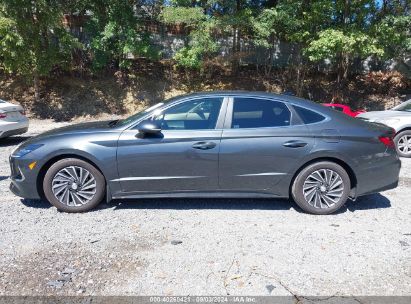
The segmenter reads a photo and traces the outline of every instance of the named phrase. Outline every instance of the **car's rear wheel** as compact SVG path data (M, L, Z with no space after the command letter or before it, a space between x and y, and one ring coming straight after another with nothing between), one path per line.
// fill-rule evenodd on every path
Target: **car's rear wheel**
M397 134L394 139L395 145L399 156L404 157L410 158L411 156L411 130L407 130Z
M105 181L104 177L99 170L89 163L80 159L72 158L66 158L58 161L51 165L45 175L43 182L43 189L46 199L59 210L67 212L82 212L87 211L95 207L103 200L105 192Z
M344 168L335 163L327 161L321 161L309 165L301 170L295 179L291 190L294 201L306 212L314 214L330 214L341 208L346 202L350 193L351 185L349 176Z

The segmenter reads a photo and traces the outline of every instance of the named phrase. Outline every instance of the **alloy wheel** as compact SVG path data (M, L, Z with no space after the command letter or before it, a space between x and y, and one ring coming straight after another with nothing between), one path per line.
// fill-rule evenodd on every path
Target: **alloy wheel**
M52 180L52 192L59 202L68 206L81 206L91 201L96 193L97 185L95 177L86 169L79 166L69 166L59 170Z
M306 179L303 186L303 192L305 199L309 204L315 208L325 209L330 208L336 204L340 200L343 195L344 189L344 183L342 177L336 172L330 169L319 169L310 174Z
M410 153L411 155L411 135L403 135L398 141L398 149L401 153L409 155Z

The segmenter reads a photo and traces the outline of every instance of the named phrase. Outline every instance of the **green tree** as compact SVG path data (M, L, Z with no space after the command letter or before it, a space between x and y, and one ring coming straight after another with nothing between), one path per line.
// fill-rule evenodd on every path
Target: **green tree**
M320 62L329 58L337 67L337 82L340 83L348 78L353 59L364 59L370 56L375 56L380 57L384 55L384 48L379 43L372 30L377 14L377 8L374 0L336 0L333 6L333 10L329 17L332 21L330 25L318 32L316 38L309 43L308 47L304 49L305 53L312 62Z
M139 4L138 1L128 0L114 1L116 0L95 0L91 1L86 1L83 11L87 11L91 13L91 19L87 26L87 30L92 38L89 47L92 53L92 61L94 69L102 69L111 63L115 63L116 67L122 69L130 66L130 55L137 57L142 56L150 58L157 58L159 55L158 49L153 46L150 39L150 35L142 29L141 18L137 13L136 8Z
M216 27L216 20L214 17L206 15L202 7L188 7L172 6L170 7L165 7L160 16L160 20L167 24L177 24L186 26L190 31L188 43L177 52L174 57L178 65L188 68L201 69L203 66L205 59L213 54L218 50L218 46L213 36L213 32Z
M395 59L399 67L403 67L405 72L410 71L409 67L406 63L406 59L411 55L411 1L407 0L392 0L390 1L384 0L380 10L377 16L377 21L374 27L374 31L380 45L383 46L385 52L384 59Z
M375 55L380 57L384 55L384 48L379 44L377 39L362 31L353 31L355 30L346 31L335 29L327 29L318 33L318 38L310 43L309 47L306 50L310 60L317 62L323 60L328 59L332 60L338 64L338 83L342 79L346 80L349 75L349 70L351 62L355 58L363 59L371 55Z
M1 60L0 64L5 71L25 76L33 80L35 91L35 99L40 100L39 89L39 78L42 76L47 76L55 66L65 67L70 61L71 50L75 47L79 46L77 41L65 30L62 22L63 15L61 2L49 0L39 0L35 1L27 0L4 0L0 6L0 56Z
M287 68L287 73L292 75L295 90L297 95L301 97L304 87L304 82L309 66L304 51L308 46L316 37L316 33L328 27L332 22L331 17L333 10L333 6L332 1L326 0L308 1L286 0L280 0L269 8L264 8L258 15L251 17L251 23L253 31L253 40L256 45L267 49L267 60L265 64L266 73L270 73L272 67L274 55L274 49L279 42L289 42L293 47L293 55L290 59Z

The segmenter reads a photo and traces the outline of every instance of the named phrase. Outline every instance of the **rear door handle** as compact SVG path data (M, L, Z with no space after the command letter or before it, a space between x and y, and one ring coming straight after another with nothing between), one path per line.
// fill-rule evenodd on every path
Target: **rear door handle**
M205 150L212 149L215 147L216 147L216 143L212 142L198 142L194 144L191 146L195 149Z
M295 148L303 147L307 145L307 143L303 141L295 140L290 140L292 141L288 141L284 143L283 144L284 147Z

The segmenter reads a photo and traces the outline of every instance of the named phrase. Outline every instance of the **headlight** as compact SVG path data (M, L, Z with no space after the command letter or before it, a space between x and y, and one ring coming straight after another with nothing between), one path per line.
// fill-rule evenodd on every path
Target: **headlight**
M43 146L43 144L30 144L20 149L16 149L16 151L13 151L12 156L16 158L20 158L34 151Z

